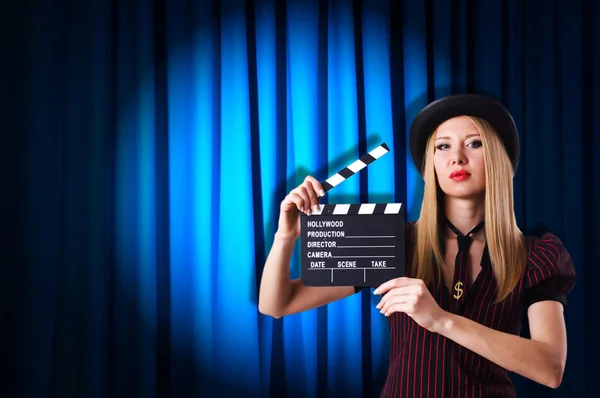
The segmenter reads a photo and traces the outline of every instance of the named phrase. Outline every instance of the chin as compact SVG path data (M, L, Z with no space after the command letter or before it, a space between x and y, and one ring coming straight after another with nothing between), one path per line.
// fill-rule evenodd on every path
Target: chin
M479 199L483 199L485 196L485 190L470 188L472 187L458 186L448 187L442 188L443 193L444 191L445 196L454 198L459 199L468 200Z
M481 193L474 193L470 194L452 195L447 195L447 196L462 200L479 200L483 201L485 199L485 195Z

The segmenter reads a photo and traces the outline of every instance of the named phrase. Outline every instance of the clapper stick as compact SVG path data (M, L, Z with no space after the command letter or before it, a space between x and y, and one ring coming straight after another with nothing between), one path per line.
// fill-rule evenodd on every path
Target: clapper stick
M390 151L388 146L384 143L383 143L354 162L341 170L323 182L321 184L325 193L327 192L364 168Z

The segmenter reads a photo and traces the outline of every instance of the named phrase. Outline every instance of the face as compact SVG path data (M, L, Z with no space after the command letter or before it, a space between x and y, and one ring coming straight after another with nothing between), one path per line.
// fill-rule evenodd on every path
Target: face
M485 191L485 174L484 151L480 134L472 121L465 117L456 117L446 121L438 127L435 140L434 166L439 185L443 192L448 196L460 198L471 198L480 197Z

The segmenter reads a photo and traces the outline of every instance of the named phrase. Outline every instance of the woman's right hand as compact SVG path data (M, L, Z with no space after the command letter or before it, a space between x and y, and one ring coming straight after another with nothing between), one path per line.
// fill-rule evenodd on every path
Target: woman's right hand
M295 188L285 197L280 206L280 213L278 231L279 237L297 239L300 235L300 211L309 214L318 209L320 198L324 196L324 191L322 186L316 179L311 176L307 176L302 184Z

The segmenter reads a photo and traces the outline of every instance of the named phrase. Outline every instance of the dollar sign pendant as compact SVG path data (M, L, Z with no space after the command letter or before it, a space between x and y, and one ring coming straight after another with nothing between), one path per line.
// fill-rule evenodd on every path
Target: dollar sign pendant
M461 288L463 284L463 283L459 281L459 282L456 283L454 288L456 292L453 296L457 300L461 298L463 294L463 289Z

